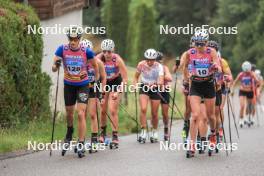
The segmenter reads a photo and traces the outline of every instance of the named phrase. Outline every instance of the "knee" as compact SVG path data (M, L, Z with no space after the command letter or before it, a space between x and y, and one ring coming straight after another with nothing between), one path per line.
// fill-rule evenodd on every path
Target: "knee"
M200 114L195 112L193 113L192 114L192 121L196 120L195 121L199 118L199 116Z
M115 110L110 110L110 114L112 117L117 115L117 111Z
M79 110L78 113L78 118L85 118L85 111L83 110Z
M147 113L147 109L143 108L142 107L141 112L142 114L146 114Z

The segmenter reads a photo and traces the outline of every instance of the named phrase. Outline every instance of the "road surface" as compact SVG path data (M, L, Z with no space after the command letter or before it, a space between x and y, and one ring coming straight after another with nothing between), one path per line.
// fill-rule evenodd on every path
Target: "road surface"
M160 143L151 144L149 141L145 144L136 143L136 134L120 137L120 148L116 150L107 149L93 154L86 153L86 157L80 159L72 151L66 154L63 158L60 151L54 151L52 157L49 157L49 151L44 151L15 158L0 161L0 176L31 176L35 175L42 176L53 176L57 175L68 176L78 175L109 176L136 176L147 175L151 176L188 175L202 176L207 175L221 176L232 175L247 176L251 175L258 176L264 175L264 153L263 149L264 143L263 137L264 131L264 124L262 116L260 128L256 126L249 128L239 129L240 137L239 141L236 135L235 128L232 121L232 135L233 143L238 142L238 150L234 151L227 157L225 152L223 151L210 157L206 154L200 155L197 152L194 158L190 159L185 159L185 151L181 150L160 150ZM176 121L173 126L171 143L182 143L181 136L182 121ZM225 128L228 136L228 125L226 119ZM238 112L238 106L235 106L235 111ZM162 130L160 130L160 138L162 138Z

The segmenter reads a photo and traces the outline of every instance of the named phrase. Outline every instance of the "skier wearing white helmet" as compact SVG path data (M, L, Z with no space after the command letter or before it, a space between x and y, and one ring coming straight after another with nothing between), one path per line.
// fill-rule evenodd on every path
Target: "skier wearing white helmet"
M141 75L140 88L139 92L140 96L139 95L140 111L140 115L141 133L138 139L140 143L145 143L147 134L146 128L147 130L147 120L146 116L147 108L150 101L151 105L151 121L152 125L150 137L151 142L156 142L158 139L158 134L157 130L158 126L158 108L160 104L160 98L157 92L158 90L158 86L164 84L164 70L162 65L156 61L157 56L157 52L155 49L149 48L151 49L147 49L144 53L144 60L138 63L136 72L135 74L133 83L135 87L137 87L139 80L140 75Z
M231 96L232 94L233 96L234 88L234 87L239 80L240 84L239 92L240 106L240 117L239 124L241 128L245 125L247 124L250 128L250 126L254 120L249 118L249 121L246 120L244 112L247 104L253 104L254 92L255 86L255 82L258 86L259 82L256 77L256 76L251 70L252 66L250 62L246 61L242 63L242 72L239 73L233 83Z
M92 49L93 49L93 44L90 40L86 39L83 39L81 42L81 46L86 47Z
M112 128L112 141L110 144L110 148L118 148L118 110L122 92L121 87L126 85L128 80L127 75L127 70L124 62L122 58L118 54L114 53L115 44L113 40L109 39L106 39L101 42L101 48L102 52L95 56L104 63L104 67L106 72L106 88L107 88L103 94L103 98L104 102L102 103L101 116L101 123L100 125L101 129L99 142L105 143L106 132L107 118L107 110L109 107L109 112L112 123L111 122Z
M183 73L189 73L184 75L184 82L190 82L190 89L189 96L191 108L192 116L190 123L190 147L186 154L186 157L189 158L193 157L196 149L195 146L198 131L198 127L200 122L203 116L200 115L202 98L204 98L204 101L206 108L207 117L209 121L211 132L209 136L209 146L216 146L216 132L215 103L215 95L214 72L218 71L218 73L222 71L220 66L218 60L217 52L213 49L206 46L209 39L208 31L204 29L196 30L193 38L194 44L194 48L190 48L187 52L182 58L183 62ZM213 152L209 151L209 155Z

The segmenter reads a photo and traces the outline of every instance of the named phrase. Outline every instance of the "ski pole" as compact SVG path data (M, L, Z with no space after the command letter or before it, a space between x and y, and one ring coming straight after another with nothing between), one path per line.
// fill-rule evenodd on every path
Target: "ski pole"
M231 128L230 115L230 107L229 106L227 107L228 111L228 120L229 130L229 134L230 144L232 145L232 139ZM231 148L231 153L232 151L232 147Z
M220 106L218 106L220 114L221 125L222 125L224 137L224 142L226 146L226 138L224 126L223 122L223 118ZM215 91L217 91L217 85L215 76L214 74L214 79ZM228 157L228 152L226 149L226 154Z
M236 122L235 117L235 116L231 102L230 97L228 92L227 97L227 103L229 107L230 105L230 109L232 114L234 124L236 129L236 132L239 140L239 137L240 139L239 134Z
M58 68L57 79L56 87L55 100L55 104L53 116L52 132L51 141L51 146L53 143L54 138L55 122L57 110L57 102L58 92L59 82L59 78L60 68ZM50 156L52 156L52 147L50 147Z
M135 99L136 113L136 121L137 135L137 142L138 140L138 113L137 100L137 93L135 90Z

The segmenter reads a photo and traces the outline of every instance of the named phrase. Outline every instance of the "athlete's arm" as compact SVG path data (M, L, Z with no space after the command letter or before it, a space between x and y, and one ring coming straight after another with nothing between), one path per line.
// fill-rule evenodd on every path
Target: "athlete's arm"
M57 71L62 61L63 53L63 45L62 45L58 47L55 53L55 57L53 59L52 71L55 72Z
M127 69L122 58L120 57L121 56L117 57L117 63L120 70L121 75L123 80L123 84L127 84L128 78L127 73Z
M61 60L59 57L55 56L53 59L52 71L55 72L57 71L60 65L58 64L61 63L62 58Z
M164 68L160 63L158 68L159 70L159 75L157 83L159 85L164 85Z
M234 88L236 84L240 78L241 74L238 74L236 78L233 82L231 89L231 92L234 92Z
M212 59L213 61L213 65L217 66L217 70L218 72L222 72L222 68L220 67L218 58L217 53L215 49L212 49L210 54L211 54Z
M190 57L188 52L186 52L182 57L181 59L182 63L183 77L184 81L188 82L188 78L189 76L188 71L188 67L189 59Z
M184 60L188 52L186 51L181 55L180 60L180 64L178 68L179 71L183 71L184 64Z
M172 80L172 76L167 66L164 66L164 81L171 82Z
M102 87L104 88L106 84L106 73L104 65L102 61L98 59L95 60L97 61L99 70L101 82L102 82Z

